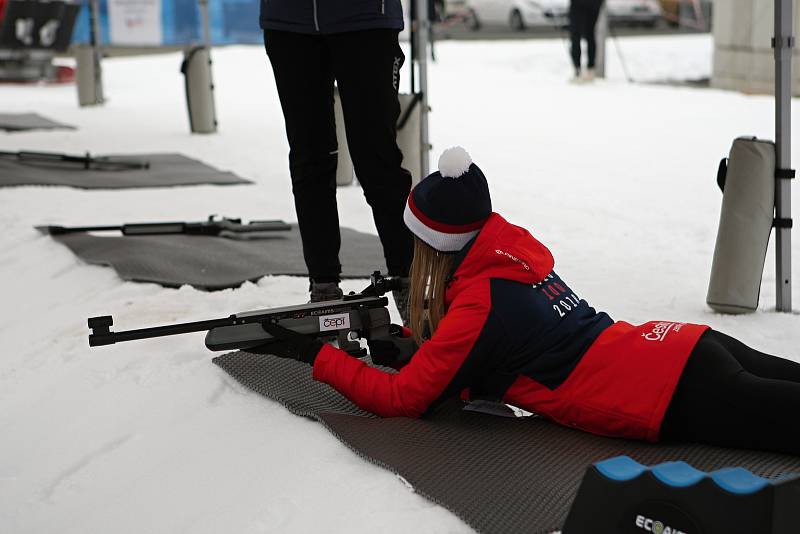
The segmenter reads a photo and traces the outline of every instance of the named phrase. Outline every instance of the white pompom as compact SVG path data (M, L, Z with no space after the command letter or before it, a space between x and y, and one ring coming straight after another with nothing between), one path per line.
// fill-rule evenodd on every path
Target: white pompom
M447 149L441 155L438 163L440 174L444 177L458 178L467 172L472 162L471 158L465 149L459 146L455 146Z

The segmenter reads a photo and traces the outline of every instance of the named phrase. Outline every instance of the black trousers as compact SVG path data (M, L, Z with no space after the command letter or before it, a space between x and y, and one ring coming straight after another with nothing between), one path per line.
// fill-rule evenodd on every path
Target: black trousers
M759 352L720 332L710 330L703 334L691 355L669 406L661 428L661 439L697 442L722 446L764 450L794 454L800 454L800 364L795 362Z
M603 0L571 0L569 12L570 22L571 54L573 65L576 70L580 69L581 63L581 39L587 40L588 68L594 68L596 60L596 45L595 28L599 15Z
M403 221L403 212L411 185L411 176L401 165L403 156L396 143L396 125L400 112L398 99L399 71L405 59L398 43L398 32L394 30L370 30L328 35L312 35L266 30L264 34L265 47L273 69L284 117L290 149L289 159L293 193L305 260L311 279L320 282L339 281L341 267L339 259L340 237L336 195L337 144L334 117L334 79L337 84L343 109L347 139L356 174L372 211L390 275L407 276L413 255L413 238Z

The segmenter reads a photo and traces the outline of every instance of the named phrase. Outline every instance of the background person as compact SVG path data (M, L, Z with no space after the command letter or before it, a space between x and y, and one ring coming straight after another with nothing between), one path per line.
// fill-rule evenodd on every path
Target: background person
M606 313L596 311L556 274L552 253L525 229L511 224L492 211L486 178L462 148L444 151L437 171L419 183L409 197L404 219L417 239L411 275L410 321L421 347L397 374L386 373L317 340L271 324L263 327L280 340L262 351L311 363L315 379L329 384L362 408L382 416L419 417L443 400L461 395L501 401L539 414L561 424L605 436L653 441L668 439L800 454L800 364L761 353L704 325L657 320L638 326L612 320ZM420 335L427 320L431 334L427 340ZM387 347L371 347L373 358Z
M570 0L569 16L570 22L569 26L571 43L571 57L575 71L575 81L592 81L595 77L596 52L597 48L596 39L596 26L603 0ZM581 55L581 39L587 40L587 69L582 72Z
M334 117L334 79L337 83L343 110L348 144L356 174L372 212L383 248L389 275L407 278L413 254L412 237L402 220L405 202L411 188L411 176L401 165L403 157L396 143L396 125L400 112L398 98L399 72L405 58L398 44L398 33L403 27L403 14L400 0L383 0L371 2L344 0L262 0L260 22L264 32L265 47L273 70L284 117L290 150L289 159L293 193L305 260L311 281L311 301L337 299L343 294L339 288L341 265L339 260L340 236L336 196L337 143ZM404 301L408 292L394 294L402 316L407 317Z

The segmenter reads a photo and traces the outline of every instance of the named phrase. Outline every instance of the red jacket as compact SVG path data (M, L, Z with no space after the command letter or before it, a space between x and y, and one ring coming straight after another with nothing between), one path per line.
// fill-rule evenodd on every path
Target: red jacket
M455 256L454 272L445 295L446 312L432 338L423 344L409 363L395 375L372 367L327 344L315 359L313 378L331 385L362 408L382 416L418 417L438 402L457 395L496 399L532 411L558 422L598 434L656 441L663 416L684 366L705 326L659 321L636 327L623 322L614 323L606 313L595 311L553 271L554 260L548 249L522 228L510 224L497 214L492 215L473 242Z

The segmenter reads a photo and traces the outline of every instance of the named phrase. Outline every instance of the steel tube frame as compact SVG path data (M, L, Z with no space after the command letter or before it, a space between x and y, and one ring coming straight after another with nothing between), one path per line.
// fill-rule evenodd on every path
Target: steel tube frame
M429 130L428 115L429 111L427 63L430 33L430 22L428 8L428 0L416 0L416 21L414 21L415 28L416 52L419 86L421 96L420 131L420 179L424 178L429 174L430 156Z
M794 38L792 34L793 15L792 0L775 0L775 32L774 37L775 73L775 113L776 161L777 169L791 170L791 110L792 88L792 51L794 44ZM791 227L777 226L775 230L776 254L776 311L792 312ZM775 207L775 218L791 220L791 180L778 178L776 186Z
M100 11L99 0L89 0L90 18L90 41L92 49L92 54L94 66L94 90L95 98L94 105L99 105L104 104L105 100L103 92L102 71L101 61L102 59L102 54L100 46L101 39L100 20Z

